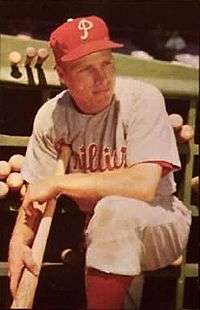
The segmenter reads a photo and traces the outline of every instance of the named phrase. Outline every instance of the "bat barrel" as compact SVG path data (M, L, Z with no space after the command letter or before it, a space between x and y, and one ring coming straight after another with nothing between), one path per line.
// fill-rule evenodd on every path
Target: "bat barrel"
M48 57L49 56L49 52L46 48L42 48L38 50L38 56L36 62L36 66L39 66L37 65L41 66Z
M30 66L33 60L37 54L37 52L35 48L33 47L27 47L26 50L26 55L25 66Z

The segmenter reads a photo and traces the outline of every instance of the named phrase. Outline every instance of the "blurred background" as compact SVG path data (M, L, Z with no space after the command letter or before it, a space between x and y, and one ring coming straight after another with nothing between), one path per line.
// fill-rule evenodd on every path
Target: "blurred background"
M178 1L166 1L162 0L158 1L112 0L48 0L42 0L38 1L34 0L0 0L0 7L1 16L0 23L0 33L12 35L29 36L36 39L47 40L51 31L69 18L94 14L104 18L109 26L112 38L126 44L119 52L146 58L154 58L162 60L177 61L189 64L196 67L199 67L199 12L200 5L199 1L182 0Z

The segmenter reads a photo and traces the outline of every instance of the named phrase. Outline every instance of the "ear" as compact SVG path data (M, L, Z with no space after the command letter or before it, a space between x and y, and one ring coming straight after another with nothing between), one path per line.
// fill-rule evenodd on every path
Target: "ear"
M61 84L65 84L64 78L64 74L61 66L60 66L56 64L56 67L55 67L57 71L59 78Z

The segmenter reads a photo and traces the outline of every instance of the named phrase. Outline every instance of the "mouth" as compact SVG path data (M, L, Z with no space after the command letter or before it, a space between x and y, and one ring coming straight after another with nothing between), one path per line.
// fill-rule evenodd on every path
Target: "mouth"
M104 94L105 92L105 94L109 92L111 90L109 89L105 89L101 90L97 90L93 91L93 94L97 95L98 94Z

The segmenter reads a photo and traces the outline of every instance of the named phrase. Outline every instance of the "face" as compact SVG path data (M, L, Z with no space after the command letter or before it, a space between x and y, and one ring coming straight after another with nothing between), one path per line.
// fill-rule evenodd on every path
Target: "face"
M105 109L111 102L114 90L115 80L115 67L113 58L112 54L110 50L106 50L97 52L83 57L75 61L64 63L59 69L65 84L69 89L71 95L75 101L77 106L83 113L90 114L95 114Z

